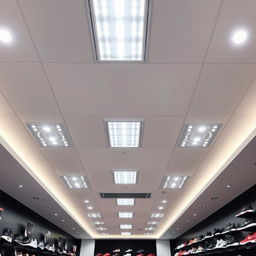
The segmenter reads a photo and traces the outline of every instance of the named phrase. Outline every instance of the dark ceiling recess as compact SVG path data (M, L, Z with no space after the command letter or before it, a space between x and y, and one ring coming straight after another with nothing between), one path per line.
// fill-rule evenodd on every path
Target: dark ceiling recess
M151 197L151 193L100 193L101 198L144 198L146 199Z

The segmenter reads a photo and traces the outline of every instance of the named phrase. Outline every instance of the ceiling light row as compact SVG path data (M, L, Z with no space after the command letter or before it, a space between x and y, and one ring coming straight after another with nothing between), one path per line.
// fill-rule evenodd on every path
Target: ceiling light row
M168 176L164 178L163 183L163 188L166 189L181 189L184 185L188 178L188 176Z

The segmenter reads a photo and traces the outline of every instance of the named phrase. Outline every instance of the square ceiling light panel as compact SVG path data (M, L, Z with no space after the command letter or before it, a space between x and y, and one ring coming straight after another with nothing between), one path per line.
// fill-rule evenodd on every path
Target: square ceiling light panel
M120 224L120 229L132 229L132 225L130 224Z
M133 218L133 212L119 212L118 214L119 218Z
M114 182L116 184L136 184L137 182L137 175L138 171L136 170L113 170Z
M181 147L209 147L212 142L216 136L221 127L221 124L185 124L178 142L178 146Z
M145 60L148 30L149 8L149 0L88 0L89 5L91 22L96 56L97 61L130 61L141 62Z
M164 178L163 183L163 188L166 189L181 189L184 185L188 178L188 176L168 176Z
M129 206L134 205L135 200L132 198L118 198L117 201L117 205L122 206Z
M161 218L165 215L162 213L152 213L151 216L151 218Z
M89 188L88 182L89 183L86 178L87 177L81 176L69 176L63 175L65 176L61 176L61 177L67 186L71 189L84 189Z
M101 214L99 213L88 213L88 217L91 218L101 218Z
M142 141L142 136L143 120L105 120L106 133L107 137L107 143L109 147L120 148L136 148L141 147Z
M71 145L69 137L66 132L63 125L58 123L59 124L52 124L54 123L49 124L45 123L28 123L27 126L34 137L39 144L44 147L70 147Z
M131 234L131 232L121 232L121 235L126 236L132 235Z

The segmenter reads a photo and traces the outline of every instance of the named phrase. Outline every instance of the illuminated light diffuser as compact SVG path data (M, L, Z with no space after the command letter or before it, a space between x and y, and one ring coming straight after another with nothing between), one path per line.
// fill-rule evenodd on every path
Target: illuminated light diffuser
M188 176L166 176L168 177L164 178L163 183L163 188L166 189L181 189L184 185L186 181L188 178Z
M185 124L178 142L178 146L181 147L189 147L193 148L194 147L209 147L209 146L212 142L216 136L221 127L221 124Z
M145 59L146 40L148 20L148 7L149 3L148 0L89 0L89 4L91 21L94 41L96 49L96 57L98 61L144 61Z
M70 147L71 145L70 140L68 137L63 125L61 124L56 124L50 123L52 124L40 123L29 123L27 125L30 131L33 135L36 140L41 146L46 147Z
M91 218L101 218L101 214L99 213L88 213L88 217Z
M132 229L132 225L130 224L121 224L120 227L120 229Z
M121 232L121 235L126 236L132 235L131 234L131 232Z
M113 170L114 179L114 183L117 184L136 184L137 182L137 170Z
M151 216L151 218L161 218L165 215L162 213L152 213Z
M120 218L133 218L133 212L120 212L118 213L119 217Z
M69 176L63 175L65 176L61 176L61 177L67 186L71 189L85 189L89 187L88 184L88 180L86 180L86 177L82 176Z
M134 201L136 201L132 198L118 198L117 201L117 205L124 206L134 205Z
M107 135L107 139L109 147L121 148L126 147L124 148L129 148L140 147L141 145L141 141L143 121L141 120L132 120L124 121L118 120L120 121L110 120L105 120L106 131Z

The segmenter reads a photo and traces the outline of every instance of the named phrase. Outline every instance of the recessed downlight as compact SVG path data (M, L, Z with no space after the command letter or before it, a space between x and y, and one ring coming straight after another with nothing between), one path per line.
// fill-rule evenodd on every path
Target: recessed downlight
M3 44L10 44L12 41L12 35L10 31L8 29L0 28L0 42Z
M24 186L21 184L18 185L19 188L23 188Z
M145 56L146 40L148 20L148 0L89 0L89 4L92 29L95 41L97 61L145 61Z
M93 207L92 206L88 206L87 209L89 210L93 210Z
M163 210L165 208L163 206L159 206L158 208L159 210Z
M84 204L85 203L87 204L91 202L88 200L84 200Z
M163 204L167 203L167 200L162 200L162 203L165 203Z
M240 29L236 29L233 33L231 39L232 37L232 40L233 44L237 46L241 46L241 45L245 44L248 39L249 34L247 29L243 28L238 28Z

